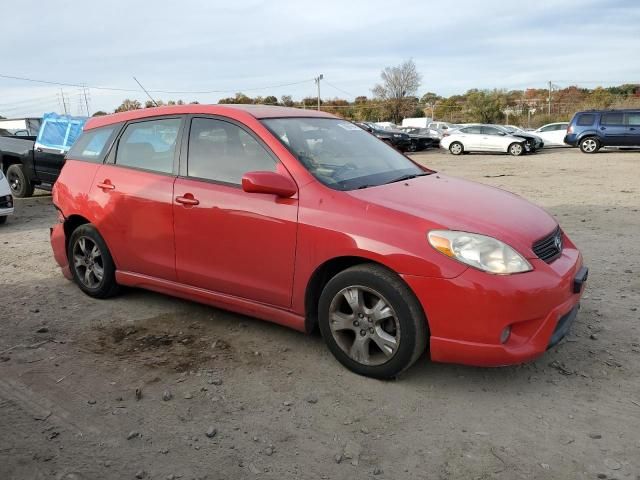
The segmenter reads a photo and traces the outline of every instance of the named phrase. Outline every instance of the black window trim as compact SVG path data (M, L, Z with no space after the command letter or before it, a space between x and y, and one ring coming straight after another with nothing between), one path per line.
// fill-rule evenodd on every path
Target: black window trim
M210 114L187 114L185 122L185 126L182 133L182 139L178 178L224 186L242 190L241 184L200 177L188 176L188 159L189 137L193 119L204 119L217 120L229 123L241 129L255 140L264 148L266 152L274 161L275 167L279 164L288 172L286 167L268 145L254 132L246 125L234 119L222 115Z
M599 125L604 126L618 127L627 125L627 119L626 112L622 111L608 111L606 112L600 112ZM603 120L605 115L622 115L622 123L604 123Z
M70 156L71 149L73 149L73 144L69 151L65 155L65 161L70 160L79 161L96 164L104 164L104 163L110 152L112 147L122 128L123 124L121 121L117 123L109 124L87 130L83 130L80 137L74 142L74 146L81 137L81 136L100 131L104 129L113 128L113 130L105 142L102 153L93 160L91 160L77 156Z
M160 175L176 177L178 172L179 158L181 153L183 136L185 124L186 115L157 115L157 116L135 119L125 122L119 132L116 140L112 146L105 163L121 168L123 168ZM156 170L117 164L117 152L121 138L129 125L152 121L165 120L171 119L181 119L176 138L176 145L174 151L174 156L172 168L172 172L163 172Z

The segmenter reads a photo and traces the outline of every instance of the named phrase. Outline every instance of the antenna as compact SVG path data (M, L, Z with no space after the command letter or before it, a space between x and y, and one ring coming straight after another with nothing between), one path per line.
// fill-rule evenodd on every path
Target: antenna
M142 85L137 79L134 75L133 78L150 99L157 108L159 105L157 103L149 93Z

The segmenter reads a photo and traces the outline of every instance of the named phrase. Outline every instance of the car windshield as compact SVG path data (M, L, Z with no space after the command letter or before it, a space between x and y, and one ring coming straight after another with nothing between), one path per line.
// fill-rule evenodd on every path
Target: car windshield
M338 190L350 190L375 186L428 173L410 160L380 140L348 121L326 118L275 118L262 120L263 124L275 135L315 178L328 187Z

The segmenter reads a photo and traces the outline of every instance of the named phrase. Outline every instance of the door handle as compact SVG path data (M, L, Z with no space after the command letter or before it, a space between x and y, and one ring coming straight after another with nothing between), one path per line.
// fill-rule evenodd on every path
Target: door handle
M637 129L633 127L630 127L631 132L632 131L635 131Z
M601 127L599 128L603 131L606 130L606 127Z
M178 203L185 205L192 206L199 205L199 200L195 199L192 193L187 193L182 196L180 196L176 197L175 201Z
M103 190L113 190L115 189L115 185L112 184L110 180L107 179L97 184L97 187Z
M37 148L36 149L37 152L42 152L43 150L39 147Z

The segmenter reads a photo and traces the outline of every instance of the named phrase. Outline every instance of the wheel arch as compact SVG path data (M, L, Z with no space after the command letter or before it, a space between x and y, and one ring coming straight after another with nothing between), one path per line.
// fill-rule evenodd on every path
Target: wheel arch
M397 275L400 279L415 296L413 289L407 284L395 270L377 260L363 256L355 255L347 255L332 258L319 265L310 276L306 286L304 299L305 317L305 331L310 334L317 329L318 321L318 305L323 288L335 275L351 267L362 264L372 264L383 268ZM419 300L418 304L423 308ZM426 312L423 312L427 318Z
M65 252L69 251L68 250L68 243L72 233L80 226L86 224L92 224L89 220L83 216L78 214L73 214L65 218L63 225L65 236Z

